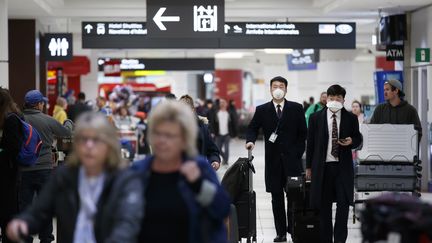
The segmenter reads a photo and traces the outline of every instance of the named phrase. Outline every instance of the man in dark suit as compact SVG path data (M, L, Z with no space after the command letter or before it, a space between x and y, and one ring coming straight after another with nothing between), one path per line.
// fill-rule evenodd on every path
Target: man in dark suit
M266 191L272 194L272 206L277 236L273 242L286 242L286 232L291 230L291 218L289 212L291 205L288 194L287 212L285 209L284 189L287 176L299 176L303 171L301 159L305 149L305 142L307 130L303 108L301 104L289 101L284 98L287 91L287 80L282 77L275 77L270 82L270 89L273 99L269 102L257 107L254 115L249 125L246 136L246 149L253 149L260 128L263 129L265 144L265 177ZM287 216L288 218L288 229L287 226Z
M328 88L327 93L327 108L315 113L310 117L307 143L306 166L306 175L307 179L311 179L311 191L310 200L313 207L320 210L320 238L322 243L329 243L333 242L333 237L336 243L346 242L348 231L347 227L348 221L349 206L353 205L354 175L352 156L351 150L358 147L362 141L362 137L359 131L359 126L357 117L343 108L344 99L346 94L345 89L338 85L333 85ZM333 202L337 202L336 221L333 231L332 218L332 206Z

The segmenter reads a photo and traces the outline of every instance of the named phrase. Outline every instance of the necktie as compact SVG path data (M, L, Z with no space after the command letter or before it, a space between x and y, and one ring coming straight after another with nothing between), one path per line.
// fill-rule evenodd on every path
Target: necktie
M277 107L277 115L280 120L282 113L281 109L281 105L278 104Z
M336 114L333 114L332 116L333 120L332 125L332 142L331 155L335 157L336 158L338 158L339 147L338 140L338 131L336 118Z

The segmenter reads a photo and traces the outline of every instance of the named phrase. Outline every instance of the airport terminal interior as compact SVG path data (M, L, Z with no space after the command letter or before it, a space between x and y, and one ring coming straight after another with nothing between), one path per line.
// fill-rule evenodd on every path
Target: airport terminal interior
M135 168L140 168L141 162L158 154L152 134L169 139L169 134L160 134L153 131L160 124L148 124L153 118L152 111L168 100L181 100L192 107L199 123L199 151L215 171L219 182L214 185L230 192L231 213L220 220L224 239L215 240L210 233L206 240L186 235L189 242L292 242L297 243L328 242L432 242L432 109L432 0L111 0L0 0L0 87L7 90L19 109L28 108L32 98L44 104L42 111L72 130L77 123L72 110L81 104L95 113L102 114L113 124L121 146L121 158ZM67 162L77 139L72 131L68 136L50 138L53 173ZM330 201L334 229L323 233L323 208L312 208L317 193L327 200L322 190L335 195ZM385 226L383 211L388 210L385 217L411 212L420 229L405 230L415 224L405 218ZM224 179L248 184L234 199ZM60 218L53 215L53 242L59 242ZM76 237L86 237L79 229L80 209L74 237L63 242L80 242ZM329 174L335 164L342 164L346 157L348 162L338 168L345 168L331 180ZM1 243L6 242L6 224L1 217ZM214 144L217 159L202 153ZM429 222L421 221L417 205L425 205L422 215L429 218ZM284 205L282 209L276 206L276 195L281 195ZM281 176L279 193L270 190ZM346 228L343 207L350 204ZM98 144L96 138L87 138L82 144ZM200 177L199 189L204 190L207 180ZM6 122L0 121L0 130L5 137ZM253 142L252 159L248 156L249 142ZM383 201L384 209L378 212L378 198ZM155 215L144 213L144 225L152 225L145 218ZM129 242L145 242L142 231L139 238ZM103 242L97 234L89 242ZM38 189L32 197L35 204L40 193ZM0 112L10 111L1 103ZM36 237L33 242L48 242ZM13 217L25 210L21 207ZM296 162L298 169L291 170ZM31 90L41 92L29 94Z

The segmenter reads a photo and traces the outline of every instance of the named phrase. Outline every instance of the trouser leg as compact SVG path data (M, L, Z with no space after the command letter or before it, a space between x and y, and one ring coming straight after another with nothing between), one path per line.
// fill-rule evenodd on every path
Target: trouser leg
M280 191L271 193L272 197L272 209L274 218L274 222L276 230L277 235L280 236L285 236L286 234L287 229L286 214L285 209L284 194L283 190Z
M324 167L323 181L322 190L322 195L320 213L320 241L323 243L333 243L333 234L332 213L332 209L334 194L334 189L333 185L334 185L333 165L327 163Z
M336 216L334 230L334 241L337 243L345 243L348 235L348 226L349 206L349 202L344 189L343 184L344 183L337 181L340 177L339 175L336 180L336 204L337 202Z
M46 225L42 227L39 233L39 235L40 243L49 243L53 241L54 239L53 233L53 229L52 218ZM51 175L52 171L53 170L40 170L39 173L38 179L36 187L36 195L38 196L43 187L48 181Z

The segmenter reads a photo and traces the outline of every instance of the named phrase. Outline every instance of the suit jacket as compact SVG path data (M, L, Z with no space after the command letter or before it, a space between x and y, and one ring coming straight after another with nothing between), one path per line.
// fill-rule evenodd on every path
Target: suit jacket
M324 167L326 161L329 135L327 117L327 107L321 111L315 113L311 115L309 122L306 159L306 167L312 169L311 192L310 199L312 207L320 208L321 204ZM339 127L339 138L343 138L352 137L352 145L348 146L340 146L339 152L340 174L342 178L346 195L351 205L353 204L354 182L354 173L352 155L352 149L359 147L362 142L362 137L359 131L359 126L357 117L344 109L341 110L341 119Z
M246 142L255 142L260 128L263 130L265 142L265 180L267 192L274 192L278 191L282 188L287 176L299 176L303 171L302 161L301 159L305 149L305 141L307 131L303 108L300 104L286 100L283 109L280 121L277 116L276 110L272 101L264 104L257 107L254 115L248 127L246 137ZM274 144L268 140L274 131L275 132L279 122L279 126L277 132L278 136Z

